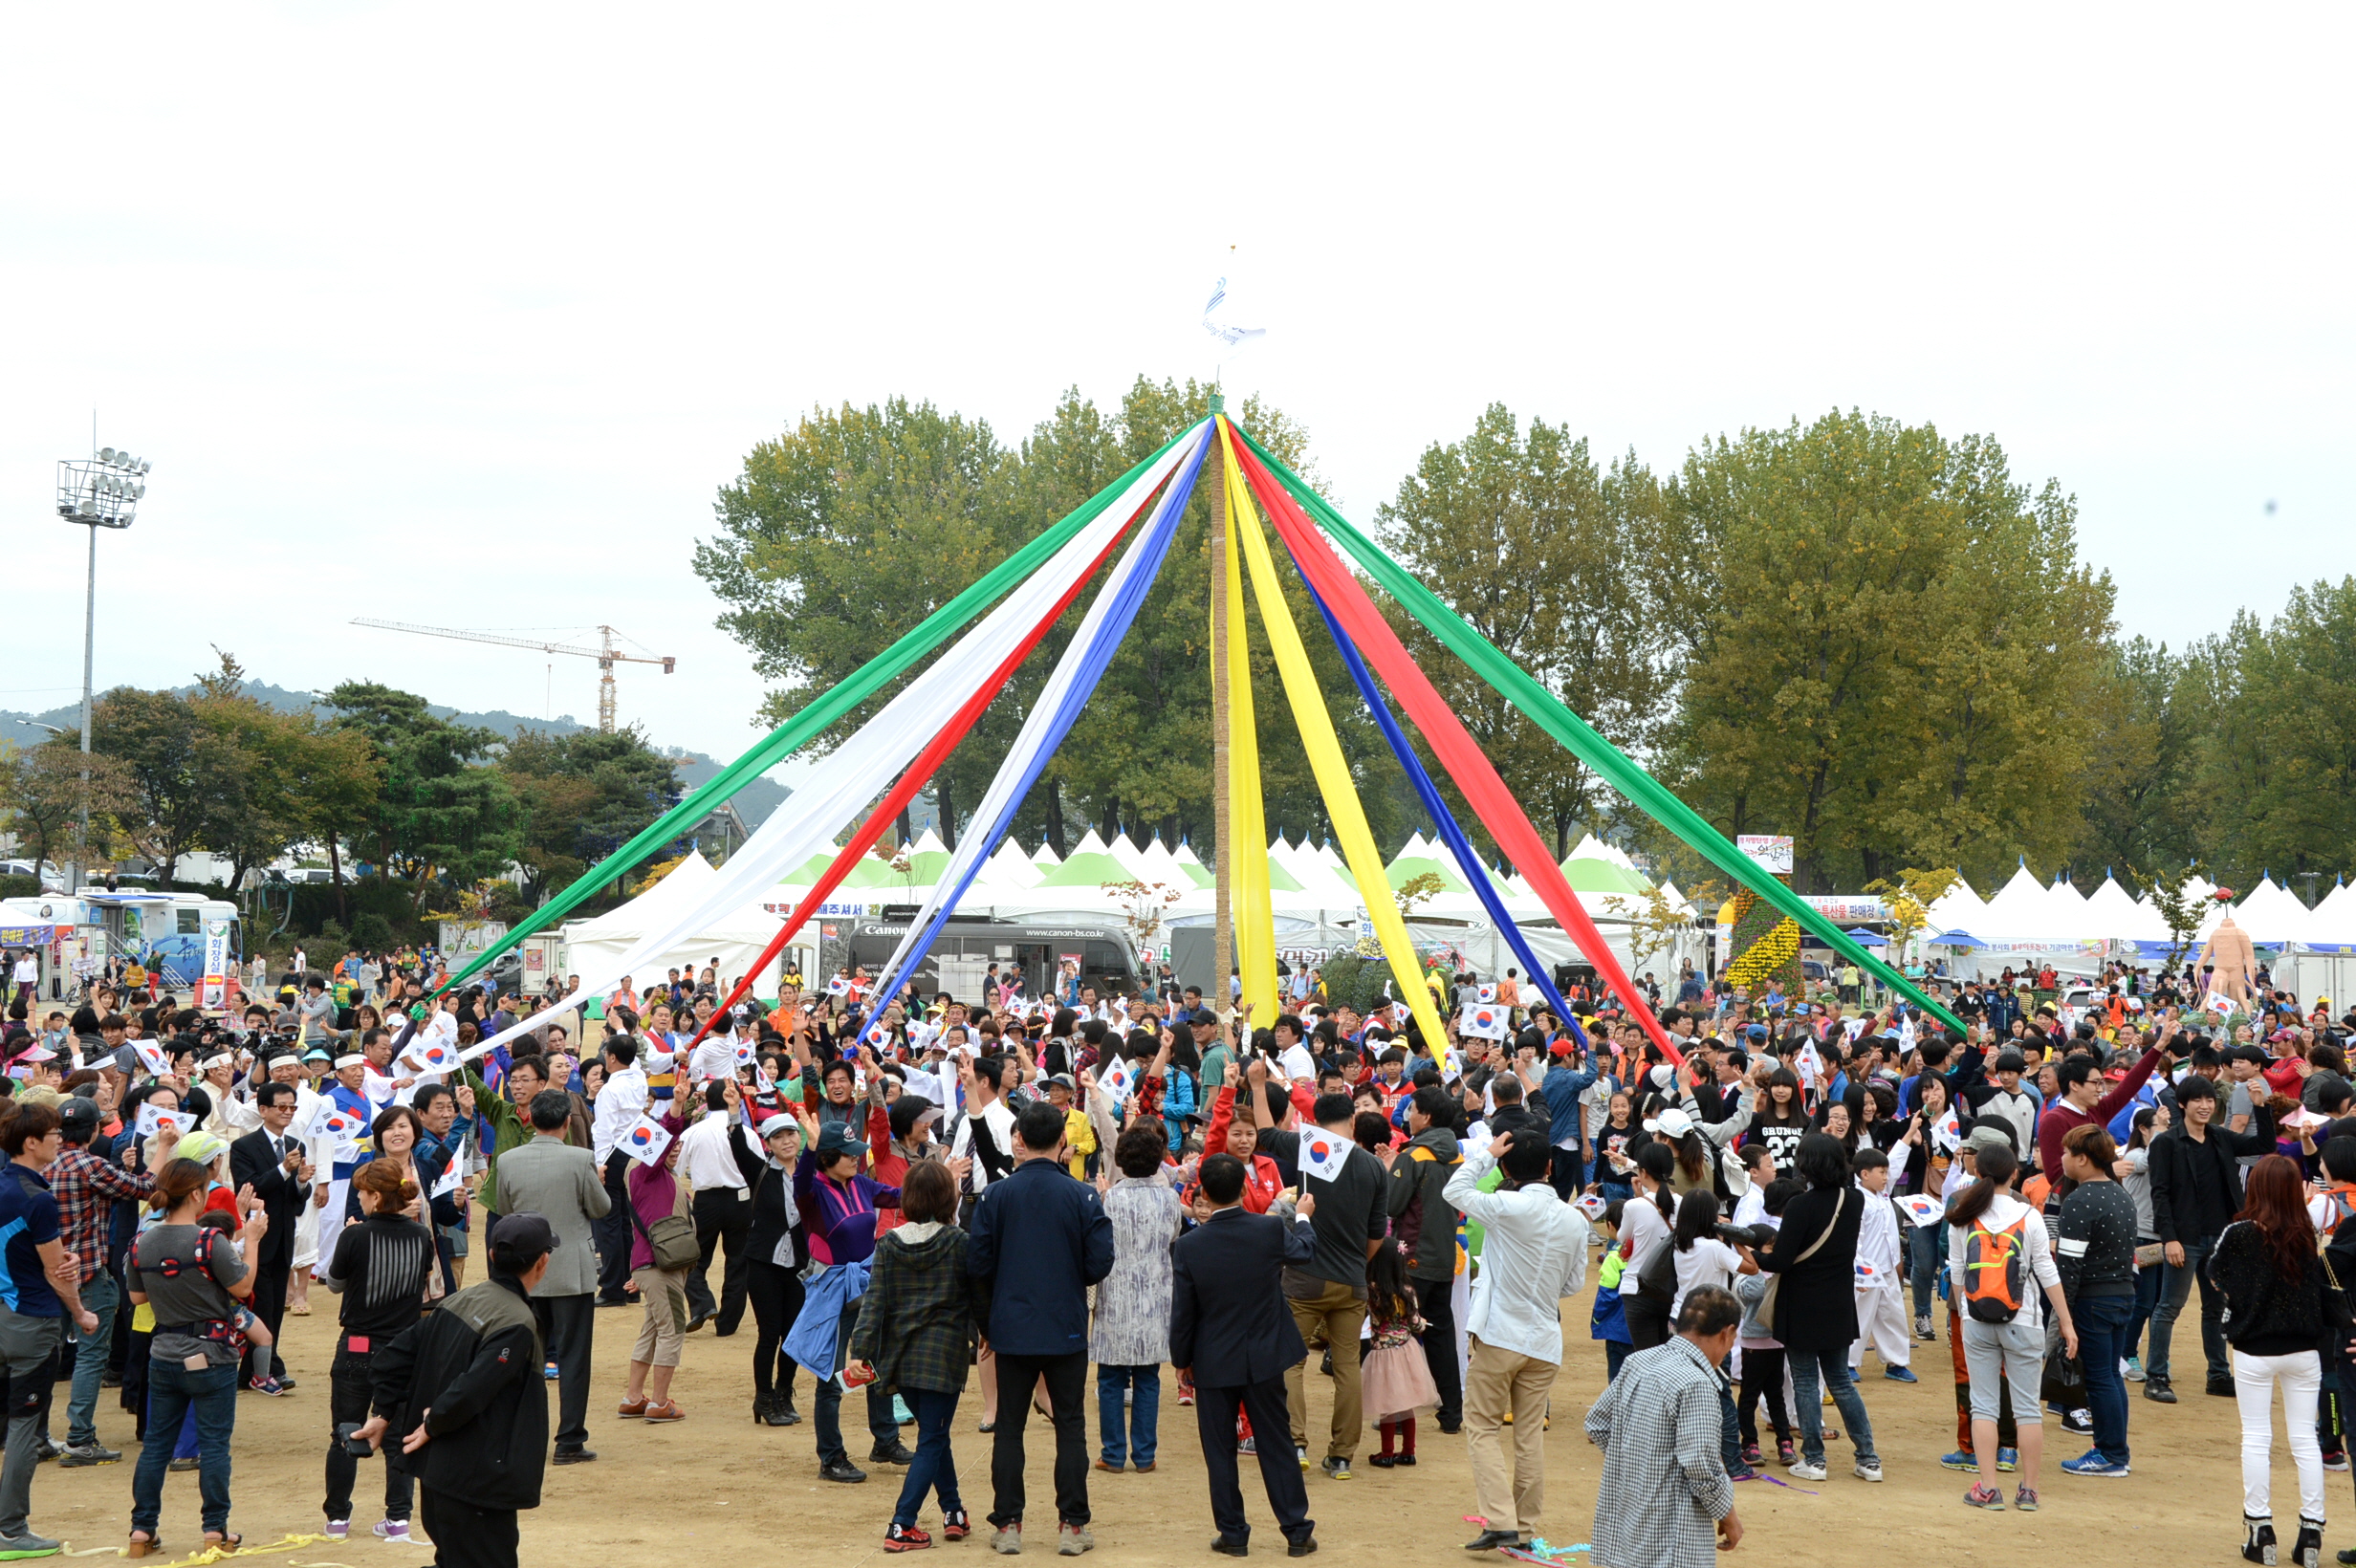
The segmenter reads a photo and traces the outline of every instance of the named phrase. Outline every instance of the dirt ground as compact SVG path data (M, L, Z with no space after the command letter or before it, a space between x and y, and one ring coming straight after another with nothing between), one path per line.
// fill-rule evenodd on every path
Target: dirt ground
M1848 1445L1831 1444L1832 1476L1812 1494L1773 1485L1743 1484L1737 1508L1750 1533L1731 1561L1797 1559L1884 1568L1894 1562L2019 1565L2025 1553L2113 1561L2238 1561L2238 1429L2232 1401L2201 1396L2196 1339L2179 1405L2130 1405L2134 1475L2122 1481L2072 1480L2054 1466L2086 1448L2052 1424L2040 1514L1976 1514L1958 1501L1969 1481L1936 1464L1955 1440L1946 1345L1918 1345L1922 1383L1891 1383L1868 1357L1864 1388L1888 1479L1872 1488L1847 1474ZM637 1312L599 1311L590 1423L596 1464L550 1470L542 1508L524 1516L522 1562L546 1568L768 1558L843 1568L877 1556L903 1472L878 1466L860 1487L818 1482L812 1425L774 1429L750 1424L751 1321L728 1340L706 1330L691 1338L676 1390L688 1419L658 1427L616 1419ZM1436 1564L1464 1561L1474 1506L1462 1438L1444 1438L1426 1421L1416 1470L1382 1471L1363 1463L1378 1445L1370 1428L1353 1481L1307 1477L1323 1557ZM319 1526L333 1299L318 1292L323 1315L288 1319L286 1358L302 1385L284 1399L240 1396L231 1523L255 1546ZM1100 1568L1204 1560L1212 1533L1192 1409L1179 1406L1165 1374L1159 1469L1152 1474L1089 1472ZM1599 1459L1580 1435L1582 1417L1604 1380L1601 1350L1584 1337L1588 1301L1576 1300L1563 1313L1578 1329L1557 1393L1547 1450L1547 1538L1558 1546L1590 1539ZM34 1486L33 1524L81 1552L120 1545L128 1529L130 1461L78 1471L43 1466ZM425 1544L392 1552L367 1535L377 1471L363 1467L354 1540L341 1548L307 1547L269 1559L293 1565L427 1562ZM959 1415L955 1456L976 1523L988 1510L989 1438L976 1433L979 1389L970 1386ZM189 1556L199 1537L195 1474L170 1475L162 1529L173 1564ZM1035 1417L1030 1441L1031 1514L1052 1520L1051 1447ZM1247 1462L1246 1495L1256 1557L1281 1558L1282 1546ZM2295 1479L2278 1436L2273 1488L2286 1561L2297 1510ZM2332 1510L2343 1524L2327 1535L2326 1553L2356 1542L2347 1477L2327 1475ZM107 1389L100 1408L101 1439L129 1449L129 1423ZM979 1537L932 1551L979 1562L989 1546ZM1322 1432L1329 1406L1313 1376L1311 1433ZM1027 1555L1051 1556L1053 1536L1044 1526ZM867 1439L854 1424L851 1451L862 1461ZM807 1374L798 1381L799 1408L811 1409Z

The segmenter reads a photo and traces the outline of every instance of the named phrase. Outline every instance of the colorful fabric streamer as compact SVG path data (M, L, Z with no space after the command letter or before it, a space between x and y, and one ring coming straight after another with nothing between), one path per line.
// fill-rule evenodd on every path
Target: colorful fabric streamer
M1036 631L1127 524L1137 509L1188 452L1199 459L1200 441L1169 453L1137 476L1042 568L1010 593L980 623L913 678L884 708L817 763L796 792L792 810L774 812L673 917L665 928L649 930L618 960L608 961L600 973L584 973L581 990L473 1047L469 1057L565 1014L726 917L764 897L787 871L832 845L836 835L891 784L939 732L942 714L957 712L1013 650Z
M1226 446L1230 512L1236 521L1261 618L1314 776L1402 998L1408 1004L1423 1038L1444 1074L1449 1069L1451 1053L1430 988L1426 984L1323 698L1280 586L1239 468L1227 420L1220 419L1220 435Z
M954 855L887 964L875 995L889 1000L920 964L988 855L1005 835L1016 810L1096 686L1115 649L1125 636L1165 556L1208 447L1209 424L1195 425L1195 438L1184 447L1179 467L1153 514L1091 605L1079 631L1043 687L1011 751L988 788Z
M751 991L755 981L894 822L1004 687L1006 682L1069 607L1118 544L1117 535L1080 577L1074 579L1054 607L977 690L912 764L800 901L726 998L699 1027L684 1050L691 1050ZM1145 510L1142 502L1130 521Z
M701 821L753 779L794 753L922 658L1057 554L1148 471L1162 471L1165 461L1185 437L1184 432L990 571L886 649L808 705L621 847L515 925L447 979L439 991L459 985L534 932L546 928Z
M1762 900L1959 1034L1966 1029L1960 1019L1747 857L1696 812L1636 765L1500 651L1244 431L1241 440L1351 557L1441 642L1509 701L1655 820Z
M1231 918L1236 941L1235 962L1243 1000L1259 1027L1272 1027L1278 1011L1271 881L1266 848L1268 844L1234 512L1230 507L1226 533L1225 572L1229 606L1225 653L1229 691L1229 769L1221 786L1229 792L1232 881Z
M1273 482L1268 471L1248 449L1243 458L1245 472L1303 575L1398 698L1480 820L1507 856L1523 866L1534 889L1630 1014L1673 1062L1683 1056L1604 941L1582 903L1545 849L1533 825L1490 761L1407 651L1394 631L1287 493Z
M1582 1048L1589 1044L1584 1030L1504 906L1500 890L1472 847L1464 832L1399 725L1375 679L1312 583L1306 586L1362 697L1435 826L1490 917L1559 1019L1565 1024Z

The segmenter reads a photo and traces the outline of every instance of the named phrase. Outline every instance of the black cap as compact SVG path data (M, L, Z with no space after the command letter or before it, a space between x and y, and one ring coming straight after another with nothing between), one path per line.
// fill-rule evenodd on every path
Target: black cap
M861 1152L864 1146L863 1143L854 1135L844 1123L837 1122L827 1126L822 1130L817 1148L818 1159L821 1165L844 1154Z
M502 1266L520 1273L541 1256L557 1249L560 1244L546 1217L528 1211L504 1215L492 1229L490 1240L494 1252L499 1253Z
M95 1100L76 1096L65 1100L58 1104L57 1111L61 1127L71 1142L85 1142L96 1133L102 1122L101 1114Z

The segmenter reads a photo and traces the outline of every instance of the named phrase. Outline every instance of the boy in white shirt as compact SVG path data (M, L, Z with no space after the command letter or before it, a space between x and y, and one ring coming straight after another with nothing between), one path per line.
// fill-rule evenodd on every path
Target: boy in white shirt
M1857 1149L1851 1161L1856 1183L1867 1197L1857 1245L1856 1309L1860 1334L1848 1353L1852 1374L1860 1369L1868 1341L1884 1362L1886 1379L1908 1383L1919 1381L1909 1367L1912 1334L1902 1297L1903 1272L1900 1214L1886 1193L1890 1175L1889 1157L1869 1144Z

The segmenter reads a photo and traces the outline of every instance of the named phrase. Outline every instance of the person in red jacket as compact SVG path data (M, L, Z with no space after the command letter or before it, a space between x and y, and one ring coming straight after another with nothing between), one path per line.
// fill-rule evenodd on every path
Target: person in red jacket
M2177 1024L2173 1019L2164 1021L2154 1041L2117 1083L2105 1092L2103 1074L2090 1056L2080 1054L2065 1057L2057 1069L2062 1096L2044 1108L2037 1128L2039 1165L2050 1183L2061 1179L2062 1141L2069 1131L2085 1124L2105 1125L2133 1100L2154 1070Z
M1257 1129L1252 1123L1233 1120L1235 1065L1231 1061L1227 1069L1230 1080L1219 1089L1204 1145L1206 1153L1230 1152L1245 1164L1246 1177L1241 1202L1248 1213L1266 1213L1284 1187L1279 1166L1272 1157L1256 1154ZM1185 1195L1190 1208L1196 1193L1189 1191Z

